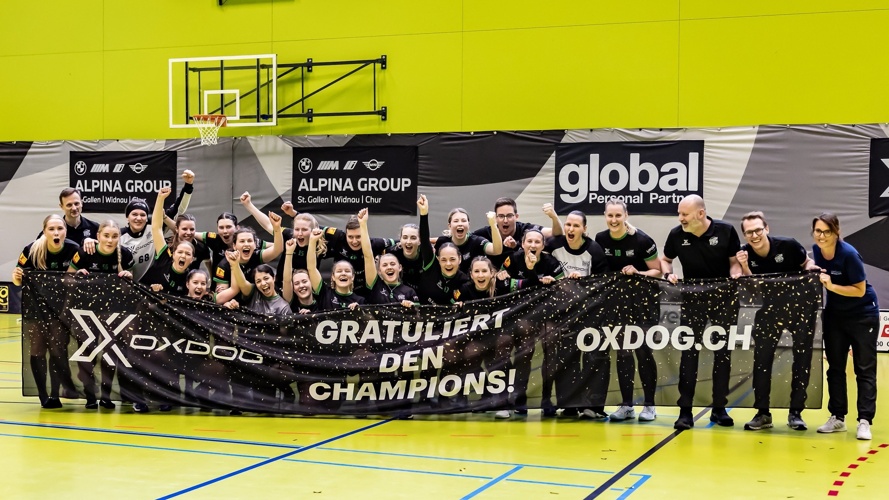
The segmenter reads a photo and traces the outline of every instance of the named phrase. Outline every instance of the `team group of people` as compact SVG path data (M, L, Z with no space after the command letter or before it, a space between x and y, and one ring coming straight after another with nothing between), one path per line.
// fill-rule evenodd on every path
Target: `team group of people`
M372 304L400 304L407 308L425 304L454 304L509 293L518 289L607 272L643 275L678 283L672 262L681 261L684 279L735 278L743 275L815 271L828 294L822 320L831 417L817 432L843 432L848 411L845 368L850 347L858 386L857 438L870 439L876 399L876 346L879 322L876 294L866 280L863 261L855 249L842 240L837 216L825 212L812 220L812 258L796 239L770 235L764 214L749 212L740 222L744 245L732 224L708 217L703 198L687 195L678 205L679 225L670 231L661 253L651 237L629 223L626 205L617 199L605 204L605 230L588 237L586 214L573 210L562 222L549 203L542 207L551 227L521 222L514 199L497 198L486 226L471 232L469 214L458 207L448 213L446 235L431 237L428 199L418 198L419 224L404 224L397 239L371 237L368 230L369 212L364 208L342 228L320 227L312 215L297 212L289 201L280 208L293 219L293 227L283 228L281 215L261 213L246 192L240 202L273 239L266 243L228 211L218 216L215 231L197 232L195 218L186 213L193 190L194 173L185 171L183 188L171 209L163 210L171 189L160 189L152 211L144 200L135 199L126 206L126 226L122 229L112 219L97 223L82 216L81 193L69 187L59 195L63 215L48 215L38 238L23 249L12 278L19 286L27 270L55 270L76 273L111 273L143 283L155 291L273 315L308 314ZM810 373L814 327L811 311L789 311L764 304L756 314L753 383L757 415L743 427L749 431L772 427L769 400L772 361L783 330L789 330L794 340L789 427L806 430L802 415ZM657 367L650 348L644 345L632 351L618 350L616 362L622 402L612 414L605 413L604 399L590 407L562 408L561 415L602 420L654 420ZM43 408L61 408L60 397L77 397L68 362L69 330L48 324L28 331L31 367ZM707 323L726 327L737 322L737 302L718 295L683 291L681 321L700 337ZM698 350L682 351L679 380L679 416L673 427L686 430L694 426L692 406L698 374ZM727 347L714 352L712 408L710 420L721 426L735 425L727 411L731 355ZM110 396L115 367L102 360L100 384L96 383L91 362L80 362L77 370L89 408L115 408ZM496 352L516 352L511 362L519 380L530 375L531 359L534 337L497 338ZM552 366L559 354L544 347L542 415L556 417L560 405L552 400ZM497 419L528 412L522 399L496 412ZM634 404L634 382L637 366L644 396L638 418ZM324 282L318 263L325 259L334 259L329 282ZM145 401L135 401L135 412L149 411ZM493 363L492 355L481 353L479 364ZM599 364L607 386L609 364Z

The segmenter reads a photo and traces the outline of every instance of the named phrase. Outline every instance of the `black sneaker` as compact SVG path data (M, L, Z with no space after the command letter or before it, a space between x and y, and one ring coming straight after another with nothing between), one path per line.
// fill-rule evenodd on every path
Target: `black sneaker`
M557 412L555 408L549 407L548 408L544 408L542 411L542 416L546 418L552 418L557 416Z
M674 429L681 430L686 430L691 429L694 425L694 418L691 412L680 411L680 415L674 424Z
M752 420L743 425L745 430L754 431L773 427L771 414L766 413L757 413Z
M45 409L55 409L62 408L63 406L59 399L54 397L49 397L40 405Z
M164 412L168 412L172 411L173 408L172 405L163 404L159 406L159 411Z
M515 412L516 415L527 415L528 413L527 407L523 406L521 406L516 408L514 412Z
M150 411L148 406L144 403L134 403L133 406L133 411L136 413L147 413Z
M89 410L93 410L98 409L98 402L94 399L88 399L85 405L85 408Z
M734 421L728 414L724 408L715 407L711 410L710 421L715 423L720 426L730 427L734 425Z
M561 416L564 417L576 417L580 414L578 408L566 408L562 410Z
M801 417L800 412L795 411L791 411L788 415L788 425L791 429L801 431L807 430L807 426Z
M101 398L98 403L102 408L111 410L116 408L116 404L109 399L105 398Z

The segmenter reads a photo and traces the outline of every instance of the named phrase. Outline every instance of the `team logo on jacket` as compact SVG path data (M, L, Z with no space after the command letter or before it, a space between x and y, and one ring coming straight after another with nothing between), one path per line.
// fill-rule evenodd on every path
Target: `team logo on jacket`
M775 261L776 263L780 263L784 262L784 258L783 254L779 254L775 256Z
M716 246L719 244L719 240L718 237L714 236L709 239L709 242L710 246Z

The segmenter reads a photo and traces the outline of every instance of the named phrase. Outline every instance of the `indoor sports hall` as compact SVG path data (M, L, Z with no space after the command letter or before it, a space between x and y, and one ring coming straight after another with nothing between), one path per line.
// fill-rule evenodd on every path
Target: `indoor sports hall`
M0 498L346 498L413 499L884 498L889 484L886 384L889 380L889 105L884 47L889 2L644 0L630 3L491 1L135 0L5 1L0 18L0 230ZM561 259L577 237L593 260L636 259L629 241L653 242L634 269L591 270L590 260ZM218 295L171 276L192 263ZM395 289L413 280L420 293L395 298ZM261 298L284 301L286 311L271 315ZM763 240L784 251L756 257ZM372 303L375 283L393 300ZM366 293L361 305L350 309L344 297ZM491 264L488 282L472 258ZM398 262L402 273L386 274L383 262ZM408 276L414 250L420 259L414 279ZM352 263L343 279L336 254ZM242 246L239 227L253 235ZM704 248L698 261L686 247Z

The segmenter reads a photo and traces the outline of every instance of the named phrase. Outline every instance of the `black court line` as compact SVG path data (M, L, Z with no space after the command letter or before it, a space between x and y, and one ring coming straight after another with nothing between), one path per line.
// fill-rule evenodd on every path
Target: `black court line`
M683 432L685 430L673 430L675 431L655 445L650 449L638 457L603 483L583 500L591 500L608 491L610 487L629 473L647 459ZM731 394L747 381L750 377L749 374L733 386L729 388L728 394ZM696 422L704 415L712 410L709 406L698 413L693 420Z

